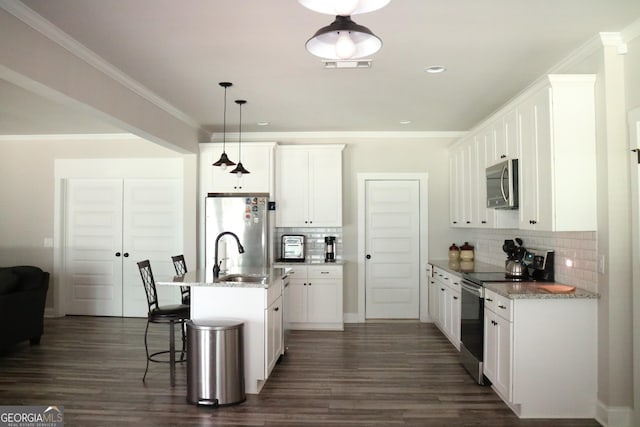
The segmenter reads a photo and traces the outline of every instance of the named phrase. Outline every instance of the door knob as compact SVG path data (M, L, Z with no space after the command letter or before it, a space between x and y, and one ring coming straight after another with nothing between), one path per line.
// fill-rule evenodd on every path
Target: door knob
M366 257L366 259L371 259L371 255L369 254L367 254Z

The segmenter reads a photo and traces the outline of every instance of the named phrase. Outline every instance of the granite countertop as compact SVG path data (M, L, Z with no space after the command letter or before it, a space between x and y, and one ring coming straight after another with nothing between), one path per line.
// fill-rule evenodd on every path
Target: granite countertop
M484 287L506 298L513 299L595 299L599 298L599 294L577 287L573 291L556 293L545 289L545 285L553 287L554 285L565 286L564 284L544 282L546 283L535 282L519 282L517 283L486 283Z
M279 266L284 265L288 266L303 265L325 265L329 266L334 265L344 265L344 261L340 260L336 260L335 262L326 262L323 260L307 259L303 262L277 260L274 262L274 266Z
M485 283L484 287L506 298L513 299L598 299L600 294L576 287L574 291L558 293L544 289L545 286L554 285L567 286L564 284L555 282L551 283L547 282L511 282L507 283L503 282ZM462 261L456 262L452 262L447 259L441 259L439 260L430 260L429 263L436 267L455 274L481 272L504 272L504 266L500 266L474 261L466 262Z
M160 280L156 280L156 285L183 286L223 287L242 288L261 288L268 289L274 280L278 280L284 278L291 268L283 267L272 267L265 272L252 269L234 269L234 271L227 272L220 277L223 278L231 274L239 274L253 276L267 276L266 282L244 282L222 281L220 279L208 280L204 270L198 270L194 272L190 271L183 276L175 276Z

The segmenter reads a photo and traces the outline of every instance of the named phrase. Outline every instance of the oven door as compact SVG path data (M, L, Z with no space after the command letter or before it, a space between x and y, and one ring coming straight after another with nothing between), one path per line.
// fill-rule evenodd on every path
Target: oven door
M462 364L472 376L480 385L485 383L483 372L484 328L484 306L483 287L463 280L461 286L461 346L460 355Z

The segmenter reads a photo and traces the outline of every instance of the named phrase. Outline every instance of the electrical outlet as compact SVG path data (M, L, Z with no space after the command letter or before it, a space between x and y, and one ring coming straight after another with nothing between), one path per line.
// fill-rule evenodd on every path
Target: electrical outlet
M600 255L598 261L598 272L601 274L605 274L605 255Z

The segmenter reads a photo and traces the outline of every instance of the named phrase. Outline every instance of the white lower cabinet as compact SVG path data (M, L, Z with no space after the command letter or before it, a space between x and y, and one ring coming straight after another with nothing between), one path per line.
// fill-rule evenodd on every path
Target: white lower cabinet
M343 315L343 277L341 265L286 265L292 269L289 273L289 285L287 294L288 298L287 304L286 322L291 329L314 329L343 330L344 326Z
M494 389L520 418L594 418L596 414L597 392L597 320L597 299L557 297L551 298L509 299L485 288L485 323L484 374L492 381Z
M511 312L502 300L498 295L489 291L485 291L485 306L484 329L485 333L484 348L484 374L492 383L495 390L504 400L511 401L511 363L512 331Z
M265 316L266 322L265 329L266 355L265 360L266 365L265 367L267 376L270 374L279 358L282 353L283 347L283 300L282 296L280 296L272 303L271 303L265 311Z
M430 278L430 285L431 293L428 297L433 298L434 302L433 313L432 317L439 328L459 351L460 345L460 318L461 314L460 283L461 277L433 266L433 277Z

